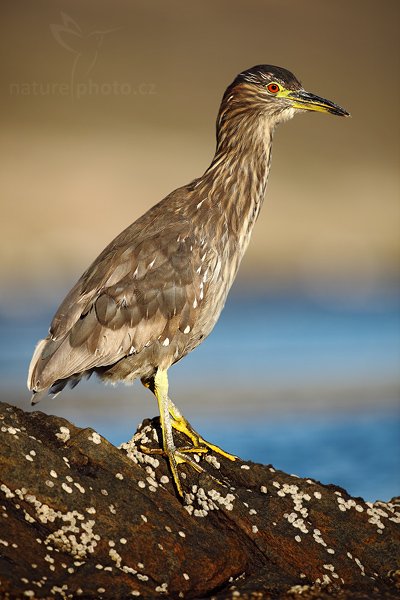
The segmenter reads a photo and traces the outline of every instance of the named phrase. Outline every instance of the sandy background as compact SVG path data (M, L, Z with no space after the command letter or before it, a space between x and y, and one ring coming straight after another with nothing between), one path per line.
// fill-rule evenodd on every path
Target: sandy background
M351 286L368 295L395 279L399 262L399 64L398 21L400 5L397 1L264 0L203 2L152 1L114 2L43 1L1 2L0 46L3 58L1 76L0 178L2 182L0 237L2 303L15 311L28 300L53 305L110 239L168 192L205 171L214 152L214 124L223 90L240 70L262 62L288 67L302 80L306 88L341 104L353 114L350 120L315 114L302 115L277 131L268 196L240 273L239 282L256 286L300 286L336 292L338 288Z

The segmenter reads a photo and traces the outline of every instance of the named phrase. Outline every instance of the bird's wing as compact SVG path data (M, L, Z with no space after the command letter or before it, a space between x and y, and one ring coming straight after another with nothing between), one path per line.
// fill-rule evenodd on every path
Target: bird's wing
M32 360L28 381L30 389L39 390L49 387L54 381L87 371L95 367L111 365L125 356L137 353L157 340L167 346L178 330L188 333L194 325L199 297L205 293L207 284L204 280L204 267L205 251L200 240L195 239L187 222L179 222L150 235L144 233L132 243L127 233L110 245L84 274L62 303L53 320L48 338L40 343Z

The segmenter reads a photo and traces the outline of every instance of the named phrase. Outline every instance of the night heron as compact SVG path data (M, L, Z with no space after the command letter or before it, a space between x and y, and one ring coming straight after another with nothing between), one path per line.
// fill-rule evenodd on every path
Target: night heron
M201 343L210 333L218 319L246 248L265 195L274 129L280 123L305 110L325 112L341 116L349 116L345 110L332 102L305 91L295 76L287 70L276 66L260 65L240 73L224 93L217 120L217 142L215 156L204 174L190 183L174 191L127 228L111 242L85 272L63 301L52 321L48 336L37 344L29 369L28 386L33 392L33 404L45 393L58 394L68 383L73 387L85 376L95 373L104 380L131 382L137 378L154 393L158 402L163 440L162 453L167 456L178 493L183 494L177 464L188 463L200 470L191 452L202 453L212 450L232 460L233 456L205 440L195 431L169 398L167 370ZM182 432L189 438L188 446L176 448L172 429Z

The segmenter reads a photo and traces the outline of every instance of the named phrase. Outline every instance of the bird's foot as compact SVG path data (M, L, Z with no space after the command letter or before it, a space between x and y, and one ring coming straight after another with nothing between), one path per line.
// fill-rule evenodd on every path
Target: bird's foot
M205 469L200 466L196 461L186 454L196 453L195 454L201 453L200 454L208 452L208 448L200 447L181 447L178 449L176 449L175 456L177 464L185 463L189 464L199 473L204 473ZM208 472L208 476L220 485L224 485L221 481L209 473Z
M167 456L172 453L176 456L176 460L177 464L186 463L195 464L199 471L202 470L198 465L194 459L184 456L187 454L204 454L209 452L208 448L204 447L196 447L192 446L175 448L169 452L161 448L149 448L143 445L140 445L140 449L142 453L149 454L154 454L163 456Z
M140 450L144 453L154 455L165 456L168 460L175 484L177 491L182 498L184 495L178 471L178 465L186 463L190 465L199 473L204 472L204 469L197 463L195 459L187 454L196 454L207 453L209 449L202 447L187 447L160 449L162 448L148 448L145 446L141 445Z
M194 452L197 452L199 448L202 448L202 453L206 453L210 450L232 461L236 461L237 456L228 453L218 446L207 441L195 431L188 421L182 416L177 417L176 415L172 415L172 419L171 424L174 429L183 433L191 440L195 449Z
M207 441L199 435L197 437L197 443L207 447L210 450L226 458L231 461L236 461L238 457L223 450L222 448Z

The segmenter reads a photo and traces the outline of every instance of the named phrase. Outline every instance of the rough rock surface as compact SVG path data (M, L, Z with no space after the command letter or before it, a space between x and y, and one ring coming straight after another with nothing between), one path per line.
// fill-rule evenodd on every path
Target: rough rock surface
M399 598L400 506L396 501L368 503L348 495L345 490L281 472L272 467L238 460L233 463L214 454L200 460L204 471L200 473L185 465L180 468L187 494L183 502L177 498L165 458L140 452L140 444L158 447L158 419L145 422L131 441L117 449L92 429L80 429L63 419L36 412L29 414L5 404L0 404L1 469L0 478L0 598L96 598L119 599L136 597L151 598L347 598Z

